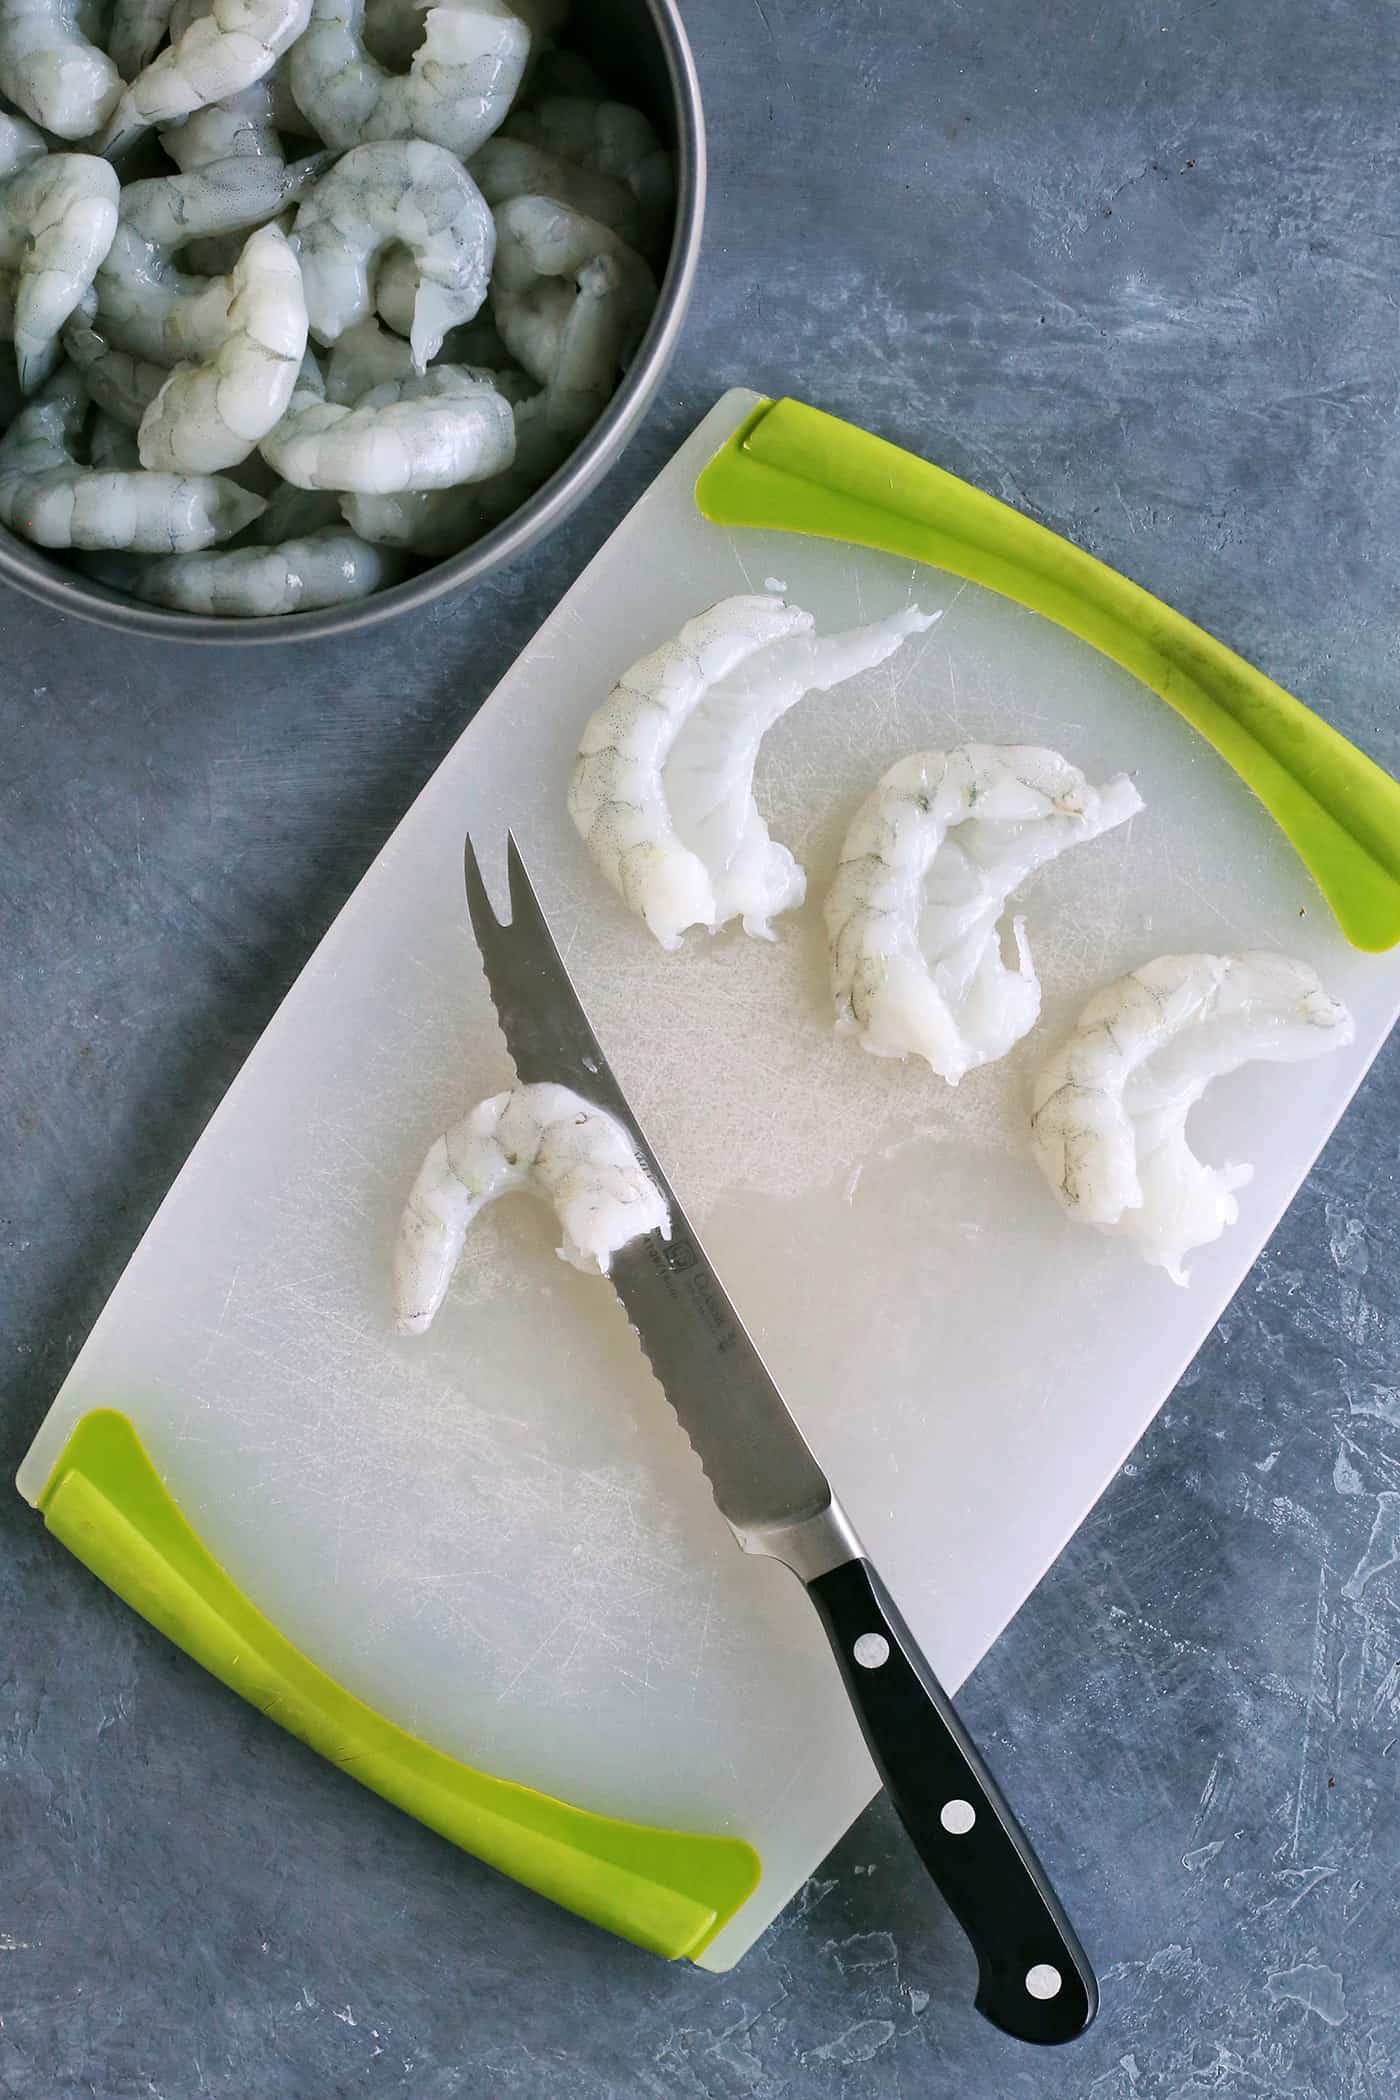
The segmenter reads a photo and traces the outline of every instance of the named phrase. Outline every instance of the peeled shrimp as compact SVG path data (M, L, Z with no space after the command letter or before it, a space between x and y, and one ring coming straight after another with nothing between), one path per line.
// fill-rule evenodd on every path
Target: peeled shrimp
M125 589L147 602L186 612L237 617L266 617L313 610L356 601L396 581L401 565L394 556L361 540L342 525L270 546L251 546L170 557L138 566L125 580Z
M344 331L336 340L325 363L325 398L336 405L354 406L369 390L386 382L410 378L416 370L411 346L403 338L380 327L372 317Z
M185 242L195 236L253 229L270 221L318 178L330 156L315 154L289 166L257 155L239 155L191 172L128 183L121 191L117 233L97 279L100 333L111 345L167 366L183 359L203 359L216 350L226 333L231 287L228 277L203 277L181 270L173 259Z
M861 807L848 832L825 908L838 1032L859 1034L864 1048L883 1057L921 1056L952 1085L968 1070L999 1058L1029 1031L1039 1014L1040 992L1021 917L1012 922L1018 965L1009 969L1002 957L1001 918L1008 896L1030 873L1070 846L1089 840L1125 821L1144 806L1133 784L1123 776L1096 790L1059 754L1035 747L972 745L914 755L891 767Z
M636 233L623 235L650 250L664 237L674 208L674 172L671 158L643 113L628 105L584 96L548 95L511 114L504 129L509 137L538 149L627 191L632 199L637 221ZM592 211L591 215L612 224L604 212Z
M1035 1157L1064 1210L1083 1222L1119 1230L1137 1242L1146 1259L1183 1286L1185 1254L1216 1239L1239 1216L1235 1192L1253 1177L1249 1165L1207 1166L1191 1152L1184 1133L1188 1114L1211 1080L1253 1060L1295 1063L1350 1044L1355 1029L1347 1009L1324 992L1312 968L1273 951L1162 956L1093 995L1066 1043L1050 1057L1035 1080L1031 1132Z
M499 331L516 361L543 385L568 385L580 395L579 417L586 428L613 390L619 373L656 301L656 284L646 263L608 228L570 208L539 196L518 196L505 203L497 213L498 250L492 305Z
M298 209L295 232L302 260L311 330L318 342L329 343L372 313L371 272L387 248L397 243L409 250L419 275L410 340L420 372L437 353L447 329L473 318L485 299L495 248L495 228L489 207L464 169L439 145L407 139L364 145L344 154Z
M88 138L105 124L121 93L122 80L114 63L87 38L79 24L80 0L0 0L0 90L39 126L65 140Z
M518 196L536 195L564 205L601 224L635 248L646 239L643 216L633 193L625 182L503 131L489 140L471 158L470 171L493 210Z
M110 345L98 323L98 302L95 290L88 289L62 331L63 346L97 408L134 431L146 409L170 376L167 365L141 359Z
M22 169L43 158L50 150L42 132L25 118L6 111L0 111L0 181L4 181Z
M232 96L201 108L186 117L160 127L161 144L181 172L188 173L236 156L257 157L280 162L286 160L275 125L272 87L268 79L260 79Z
M689 926L715 929L740 916L748 933L773 939L770 919L804 900L805 875L788 850L772 840L754 801L752 783L759 742L768 728L807 692L828 689L888 659L909 634L926 630L937 618L912 608L869 626L818 639L812 615L773 595L728 598L686 624L678 636L628 670L586 726L568 791L568 813L608 881L667 949L676 949Z
M209 12L192 19L122 93L102 141L104 151L119 153L148 126L169 124L210 104L234 96L266 75L278 59L307 28L312 0L214 0Z
M483 1207L505 1193L526 1189L552 1202L563 1234L559 1257L585 1273L608 1273L613 1254L651 1231L670 1238L667 1206L636 1153L630 1135L615 1118L560 1084L533 1084L488 1099L436 1141L428 1152L403 1212L393 1263L393 1298L401 1332L419 1335L428 1328L444 1300L471 1225Z
M411 55L407 73L391 74L371 56L364 42L364 0L312 0L309 25L296 43L289 62L289 81L298 104L327 145L344 148L371 141L428 140L464 159L475 151L501 124L522 81L531 46L531 32L521 12L499 0L446 0L426 8L421 41Z
M467 485L435 491L374 496L346 494L340 504L345 517L358 533L381 544L406 548L435 559L460 550L520 508L575 447L576 433L558 427L550 420L547 396L541 392L513 402L516 448L511 465L499 474ZM499 392L510 388L511 374L497 372L492 379Z
M59 153L34 160L9 177L0 188L0 273L14 271L13 332L20 384L27 394L48 377L59 359L59 332L83 297L111 246L118 220L118 180L107 161L89 154Z
M373 388L354 408L325 401L312 361L307 359L285 417L262 442L262 455L287 481L305 489L331 489L376 494L418 489L440 489L500 472L512 459L515 439L510 406L485 377L455 367L437 366L422 376Z
M94 469L80 465L74 454L86 415L87 399L77 374L64 366L0 439L0 522L42 547L97 551L180 552L199 550L230 538L261 513L265 503L226 478Z
M209 474L241 463L280 421L289 404L306 347L307 318L299 265L284 235L273 225L252 233L230 278L231 295L225 337L208 359L176 368L142 416L139 441L142 463L150 469Z

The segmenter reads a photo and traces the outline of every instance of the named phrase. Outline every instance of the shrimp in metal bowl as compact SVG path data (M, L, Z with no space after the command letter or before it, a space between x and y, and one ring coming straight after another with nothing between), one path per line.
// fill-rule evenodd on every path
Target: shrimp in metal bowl
M773 840L753 798L753 773L762 735L807 692L827 690L891 657L908 635L928 629L937 617L910 607L888 619L826 637L815 636L813 615L774 595L730 597L687 623L676 637L627 670L585 727L568 792L568 813L608 881L666 949L675 950L689 927L716 929L739 917L750 934L772 939L771 917L802 903L806 876L788 849Z
M1211 1080L1254 1060L1298 1063L1350 1044L1355 1030L1348 1009L1327 995L1310 966L1280 953L1259 951L1232 955L1166 955L1096 992L1067 1040L1046 1062L1035 1079L1031 1133L1035 1158L1065 1212L1077 1220L1122 1232L1137 1242L1145 1258L1183 1286L1185 1254L1216 1239L1239 1216L1235 1192L1253 1177L1250 1165L1208 1166L1193 1154L1186 1139L1186 1117Z
M1039 1013L1040 992L1021 917L1012 921L1017 963L1009 969L1002 956L1001 919L1009 895L1033 871L1067 848L1120 825L1142 808L1141 797L1125 777L1096 790L1061 755L1038 747L969 745L906 757L886 773L858 812L848 832L825 908L838 1032L858 1034L866 1050L883 1057L921 1056L952 1085L971 1069L1002 1057L1031 1029Z
M563 1085L540 1083L519 1087L486 1100L432 1144L403 1211L393 1262L394 1308L401 1332L424 1333L442 1304L471 1225L482 1208L503 1194L525 1189L552 1202L563 1234L558 1257L586 1273L608 1273L613 1254L651 1231L669 1238L669 1211L622 1124Z

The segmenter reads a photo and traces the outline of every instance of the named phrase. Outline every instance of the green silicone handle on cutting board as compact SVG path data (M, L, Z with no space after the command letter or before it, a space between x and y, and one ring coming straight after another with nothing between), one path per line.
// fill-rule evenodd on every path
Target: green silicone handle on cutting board
M733 1837L677 1832L614 1820L465 1766L403 1731L330 1679L274 1629L206 1550L164 1485L129 1419L115 1410L97 1409L77 1423L39 1499L47 1527L106 1585L195 1660L272 1719L373 1790L468 1852L571 1911L667 1958L696 1957L753 1891L761 1875L758 1856L746 1842Z
M1299 701L1219 642L1128 580L1046 528L921 458L798 401L784 400L758 405L696 481L696 499L702 514L716 524L791 531L845 541L921 561L990 588L1065 627L1138 677L1206 738L1263 802L1312 874L1348 939L1358 948L1379 952L1400 942L1400 784Z

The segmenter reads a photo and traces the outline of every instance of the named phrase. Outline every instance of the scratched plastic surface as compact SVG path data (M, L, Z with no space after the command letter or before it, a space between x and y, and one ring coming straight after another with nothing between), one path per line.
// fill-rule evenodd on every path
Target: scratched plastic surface
M397 1212L424 1149L448 1120L511 1076L466 926L460 879L462 831L471 826L494 873L511 822L601 1039L746 1317L935 1665L954 1687L987 1649L1120 1465L1237 1286L1364 1071L1400 1004L1400 960L1349 951L1286 844L1222 763L1143 688L1037 618L931 571L817 542L723 534L699 520L689 496L696 472L753 400L736 391L717 406L537 636L411 811L319 949L212 1122L119 1285L25 1462L20 1485L35 1498L75 1416L98 1403L126 1406L198 1532L264 1611L320 1665L399 1721L469 1762L610 1813L747 1836L764 1857L764 1884L705 1959L721 1969L743 1952L869 1798L875 1782L808 1605L784 1570L739 1554L608 1290L554 1259L551 1214L521 1199L479 1222L448 1305L425 1340L393 1335L385 1283ZM1050 742L1097 779L1131 770L1147 807L1128 829L1063 857L1022 898L1046 993L1042 1028L1016 1055L949 1090L925 1072L873 1060L829 1031L819 904L845 822L877 774L903 752L966 738ZM774 830L808 866L812 898L771 948L733 932L664 956L593 871L563 812L564 786L580 726L619 672L710 601L776 577L829 628L917 602L948 614L883 668L796 708L765 742L759 784ZM1025 1150L1024 1105L1033 1060L1096 984L1162 951L1260 944L1304 955L1357 1014L1354 1049L1292 1070L1257 1067L1215 1086L1192 1126L1206 1154L1256 1162L1237 1228L1195 1258L1188 1292L1058 1213ZM1093 1659L1066 1655L1067 1683Z

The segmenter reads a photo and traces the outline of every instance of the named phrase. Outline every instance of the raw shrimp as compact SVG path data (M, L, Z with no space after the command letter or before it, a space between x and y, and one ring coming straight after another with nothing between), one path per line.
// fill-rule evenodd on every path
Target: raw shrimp
M645 235L643 216L627 183L513 135L502 133L487 141L471 159L470 171L493 210L518 196L538 195L564 205L605 226L634 248L642 245Z
M253 229L275 218L319 177L331 156L317 153L289 166L257 155L237 155L196 171L130 183L122 189L116 238L97 278L100 331L111 345L163 364L207 357L218 347L226 330L231 289L228 277L202 277L178 269L173 257L194 236Z
M0 273L16 271L12 333L21 388L28 394L50 374L59 359L59 332L83 297L110 248L118 221L118 180L107 161L89 154L55 153L23 167L0 186Z
M62 341L68 356L83 378L84 385L97 408L134 431L144 413L170 375L167 365L141 359L110 345L98 322L98 302L95 290L88 289L64 327Z
M173 0L116 0L111 31L107 43L108 53L123 81L133 81L154 58L171 24Z
M290 614L356 601L396 581L402 565L394 556L363 541L342 525L270 546L250 546L174 556L140 565L125 579L124 588L147 602L186 612L248 618Z
M619 369L636 342L656 300L656 283L646 263L608 228L574 210L537 195L512 198L497 213L498 248L492 307L501 334L515 360L544 386L561 379L560 365L568 364L568 384L587 397L579 412L586 426L613 391Z
M327 145L344 148L370 141L417 139L432 142L463 158L475 152L505 118L522 79L531 48L531 31L520 11L501 0L446 0L425 10L421 42L412 53L407 73L390 73L370 55L364 40L364 0L312 0L309 25L294 47L289 63L289 81L298 104Z
M495 250L495 228L490 209L466 171L439 145L408 139L364 145L346 153L298 208L295 233L302 259L311 331L316 340L328 344L372 312L371 272L386 250L399 243L411 253L419 277L410 338L419 371L436 355L447 329L472 319L484 302Z
M268 79L261 79L226 99L207 105L179 121L161 126L160 137L162 146L181 172L190 173L229 158L250 156L284 163L285 157L275 125L272 88Z
M80 0L0 0L0 90L39 126L65 140L88 138L106 123L122 91L121 77L112 61L87 38L79 25Z
M676 949L691 925L714 930L740 916L748 933L772 939L771 916L802 903L806 878L790 852L772 840L754 801L752 782L759 743L766 730L808 691L828 689L889 658L909 634L926 630L937 618L913 607L872 625L818 639L812 615L774 595L728 598L686 624L678 636L627 670L585 728L568 791L568 813L607 879L666 949Z
M399 381L412 377L416 369L410 343L380 327L371 317L344 331L335 341L326 362L325 391L327 400L338 405L352 406L373 388L389 381Z
M305 29L311 13L311 0L214 0L209 12L191 20L121 94L101 143L105 152L120 153L147 127L171 123L212 103L228 99L262 78Z
M308 358L286 415L262 443L263 456L286 480L300 487L378 494L417 489L440 489L501 472L513 458L515 439L511 407L486 378L460 368L440 366L406 381L388 382L371 390L354 408L325 401L320 376Z
M1031 1133L1036 1159L1063 1208L1075 1219L1120 1231L1137 1242L1146 1259L1183 1286L1185 1254L1216 1239L1239 1216L1235 1192L1253 1177L1249 1165L1206 1166L1186 1143L1186 1117L1211 1080L1253 1060L1295 1063L1350 1044L1355 1030L1347 1009L1326 994L1310 966L1274 951L1232 955L1167 955L1095 993L1068 1039L1043 1066L1035 1081Z
M403 1211L393 1263L393 1304L401 1333L420 1334L428 1328L444 1300L471 1225L482 1208L503 1194L525 1189L552 1202L563 1233L558 1257L586 1273L608 1273L613 1255L652 1231L670 1238L668 1207L643 1165L624 1126L565 1086L533 1083L488 1099L432 1144Z
M285 236L273 225L252 233L231 276L227 332L217 349L203 363L177 366L144 414L138 439L143 466L174 472L211 473L240 464L281 419L290 401L307 344L307 317L299 264Z
M674 206L674 173L672 159L642 112L618 102L581 96L549 96L533 101L529 108L513 111L504 128L509 136L623 187L632 195L639 223L638 239L644 248L652 249L668 230Z
M341 505L344 516L357 532L377 543L408 548L433 559L458 551L520 508L572 451L576 436L551 424L546 395L534 394L512 403L517 449L509 469L478 482L444 490L376 496L344 495ZM499 372L492 376L498 391L510 390L513 375Z
M50 151L42 132L23 117L0 110L0 183L42 158Z
M261 513L265 503L224 477L187 477L138 471L96 470L80 465L74 454L88 406L79 375L64 366L0 439L0 522L42 547L165 553L195 551L230 538Z
M1000 1058L1031 1029L1040 1011L1040 990L1020 917L1012 921L1017 967L1008 969L1002 954L1002 913L1009 895L1031 872L1068 848L1122 824L1144 806L1125 776L1096 790L1060 755L1037 747L970 745L906 757L889 770L860 808L847 834L825 908L838 1032L859 1034L864 1049L884 1057L922 1056L951 1085L970 1069Z

